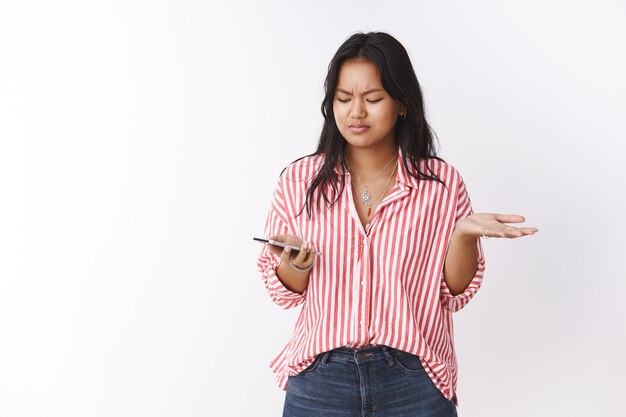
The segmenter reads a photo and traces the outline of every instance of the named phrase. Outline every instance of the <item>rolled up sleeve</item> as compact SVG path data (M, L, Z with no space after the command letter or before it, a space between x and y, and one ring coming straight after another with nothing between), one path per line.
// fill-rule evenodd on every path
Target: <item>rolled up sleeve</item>
M461 293L456 295L452 294L444 279L443 270L441 276L441 286L440 290L442 306L449 311L454 312L458 311L464 307L474 296L481 286L483 279L485 267L485 261L481 238L476 238L478 255L478 265L476 273L465 290ZM455 216L455 224L464 218L474 214L471 203L471 201L464 182L461 176L459 175L457 198Z
M304 302L307 292L306 288L302 294L289 290L280 280L276 274L277 269L282 264L282 259L270 251L268 244L264 244L261 249L257 262L258 269L261 274L263 282L273 302L283 309L287 309L295 307ZM287 234L293 234L290 230L286 219L287 213L283 189L283 177L281 176L273 196L268 215L266 221L263 235L265 239L269 239L272 235Z

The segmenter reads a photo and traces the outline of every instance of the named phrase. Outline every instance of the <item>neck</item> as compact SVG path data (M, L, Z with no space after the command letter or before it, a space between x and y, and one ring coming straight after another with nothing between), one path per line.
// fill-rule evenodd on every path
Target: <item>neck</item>
M347 145L345 151L345 156L352 170L356 172L361 178L372 178L379 174L382 170L389 171L395 167L395 163L392 159L397 156L399 151L398 147L395 143L391 143L383 149L360 148Z

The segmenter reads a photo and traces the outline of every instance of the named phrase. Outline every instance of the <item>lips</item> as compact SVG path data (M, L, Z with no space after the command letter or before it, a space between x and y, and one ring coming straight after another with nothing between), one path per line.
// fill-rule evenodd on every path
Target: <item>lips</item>
M365 132L369 127L370 126L360 125L351 125L349 128L351 132L357 134Z

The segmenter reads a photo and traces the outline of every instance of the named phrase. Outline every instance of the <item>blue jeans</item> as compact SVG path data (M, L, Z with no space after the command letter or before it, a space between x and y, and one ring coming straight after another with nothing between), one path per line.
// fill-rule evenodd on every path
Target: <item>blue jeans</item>
M424 369L418 356L382 345L376 346L371 345L357 349L342 347L317 355L312 364L297 375L288 377L283 413L283 417L332 417L336 416L353 417L457 417L455 402L447 399L434 384Z

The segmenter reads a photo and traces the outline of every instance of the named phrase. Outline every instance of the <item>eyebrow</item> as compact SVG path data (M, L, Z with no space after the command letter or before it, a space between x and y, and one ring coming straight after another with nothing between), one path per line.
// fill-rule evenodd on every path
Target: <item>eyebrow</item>
M374 92L383 91L382 89L371 89L366 91L362 94L366 95ZM352 95L353 94L341 88L337 88L336 92L341 92L350 95Z

